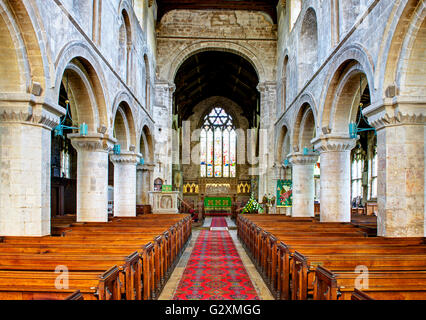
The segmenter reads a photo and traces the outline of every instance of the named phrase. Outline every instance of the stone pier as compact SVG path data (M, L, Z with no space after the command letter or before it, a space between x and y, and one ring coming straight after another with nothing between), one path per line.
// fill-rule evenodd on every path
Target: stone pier
M67 136L71 139L73 147L77 150L77 222L108 222L108 154L112 149L114 141L106 138L101 134L94 134L86 136L81 136L78 134L72 134Z
M351 151L355 146L356 140L343 136L334 136L326 135L312 141L315 145L315 149L320 152L321 173L320 184L320 222L351 222L351 174L350 161Z
M314 154L305 155L301 153L294 153L289 156L289 160L292 165L293 195L293 200L292 217L314 217L314 166L317 161L318 156Z
M113 154L109 157L114 166L114 216L136 216L136 167L141 155L133 152L122 152L118 155Z

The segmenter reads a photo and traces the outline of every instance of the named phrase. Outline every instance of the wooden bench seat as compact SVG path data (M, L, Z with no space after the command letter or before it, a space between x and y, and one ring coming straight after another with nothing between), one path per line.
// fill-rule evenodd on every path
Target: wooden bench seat
M136 218L115 218L106 223L78 223L70 221L66 225L56 224L55 230L63 236L49 236L37 238L27 237L0 237L0 272L39 272L52 273L57 265L63 265L67 267L70 273L74 274L83 272L92 275L101 273L113 266L118 270L117 282L121 285L119 289L120 296L115 295L114 298L139 299L151 299L158 293L164 283L165 276L171 272L170 268L174 266L178 257L191 234L191 222L188 215L165 215L157 220ZM83 296L87 290L84 288L69 288L81 290ZM28 286L22 290L29 293ZM62 223L70 217L66 219L57 219ZM64 299L64 293L59 296ZM19 296L19 289L15 293Z
M411 271L415 270L418 271L426 270L426 254L405 254L403 247L398 255L394 254L382 254L368 253L358 254L319 254L305 255L296 251L293 255L292 270L291 274L292 280L292 299L297 300L307 300L309 292L313 290L313 286L315 271L318 266L324 267L332 271L339 270L354 271L357 266L365 266L371 271L384 271L388 270Z
M426 300L426 270L420 271L414 271L388 270L386 271L368 271L368 285L363 289L363 293L370 298L384 300L394 299L403 300ZM319 265L315 270L314 297L315 300L351 300L360 276L360 273L349 271L339 271L333 272Z
M354 238L347 242L341 238L339 242L330 242L326 239L317 240L311 241L315 244L307 244L297 245L293 241L291 246L287 246L284 242L280 242L272 249L271 254L277 255L276 257L272 256L270 264L270 276L272 280L272 284L276 290L282 291L283 297L289 295L289 283L292 271L290 263L294 253L297 250L305 254L321 252L323 254L333 255L346 253L347 254L367 253L386 254L398 254L403 250L407 253L426 253L426 245L407 245L402 241L389 243L385 240L376 238L370 239ZM284 240L279 235L278 240ZM318 242L322 240L322 244Z
M343 223L321 223L314 219L302 221L297 218L285 217L276 222L272 216L261 216L240 215L237 220L238 234L250 256L276 296L282 299L306 299L309 293L313 293L314 287L315 271L319 265L332 268L331 272L342 269L347 272L353 272L357 265L366 265L372 272L414 272L426 270L426 253L425 238L386 238L371 236L374 229L374 224L362 225ZM367 217L367 222L372 221L371 217ZM346 297L351 297L353 290ZM356 222L363 223L361 218Z
M119 300L121 297L120 282L118 279L119 270L114 267L104 273L92 272L68 272L67 276L68 288L62 288L56 284L58 273L42 271L30 271L0 270L0 300L54 300L58 299L77 300Z

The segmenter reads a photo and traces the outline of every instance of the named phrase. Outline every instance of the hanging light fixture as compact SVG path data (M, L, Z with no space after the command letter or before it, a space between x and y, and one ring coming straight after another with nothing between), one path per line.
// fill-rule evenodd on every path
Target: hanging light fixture
M313 146L310 150L308 147L304 147L303 150L303 155L315 154L319 154L317 150L313 149L315 148Z
M113 151L115 155L120 155L121 153L121 146L120 144L116 144L115 146L114 144Z
M362 77L360 74L360 88L359 92L360 98L359 108L360 110L360 114L359 118L356 123L352 120L349 124L349 134L350 138L355 139L357 138L359 132L370 131L374 130L375 131L375 135L377 135L377 132L375 128L370 126L368 120L364 117L363 112L363 103L361 102L362 94L361 95L362 89ZM362 118L371 128L359 128L360 123Z

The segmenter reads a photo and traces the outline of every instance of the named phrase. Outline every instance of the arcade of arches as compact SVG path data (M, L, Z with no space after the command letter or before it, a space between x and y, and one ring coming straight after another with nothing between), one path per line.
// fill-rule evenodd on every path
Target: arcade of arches
M61 225L61 217L73 218L65 223L105 223L117 217L137 217L149 212L191 213L195 224L203 225L209 216L226 215L229 224L254 197L266 214L311 219L321 223L346 223L366 219L375 236L387 238L422 238L426 236L425 144L426 126L426 2L422 0L294 1L277 0L237 1L100 0L88 1L54 0L0 0L0 73L0 237L52 237ZM291 186L291 204L276 189L284 183Z

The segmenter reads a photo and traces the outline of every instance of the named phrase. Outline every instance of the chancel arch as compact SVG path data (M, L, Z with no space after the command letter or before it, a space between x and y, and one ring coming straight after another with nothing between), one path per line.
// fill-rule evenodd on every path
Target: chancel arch
M173 81L183 63L192 56L205 51L215 51L232 53L240 56L249 62L253 67L260 82L268 80L265 68L260 59L248 45L247 47L231 42L209 41L208 45L203 42L195 43L176 53L176 55L167 66L162 66L160 75L169 80L169 81Z
M257 88L259 81L256 71L252 63L239 55L225 51L207 50L190 56L180 67L175 78L176 89L174 94L175 112L178 117L178 125L182 127L181 153L183 159L191 159L190 164L185 160L181 167L184 185L193 183L199 186L199 195L189 194L185 195L185 201L189 203L199 203L203 197L215 197L234 196L233 201L246 201L249 193L238 193L237 185L251 184L252 174L252 160L256 160L255 155L247 150L256 150L258 137L256 128L260 114L259 102L260 94Z

